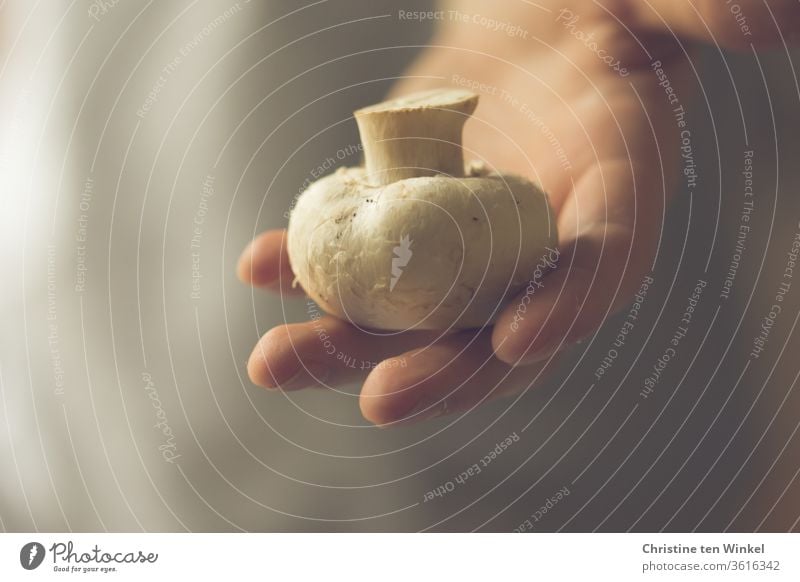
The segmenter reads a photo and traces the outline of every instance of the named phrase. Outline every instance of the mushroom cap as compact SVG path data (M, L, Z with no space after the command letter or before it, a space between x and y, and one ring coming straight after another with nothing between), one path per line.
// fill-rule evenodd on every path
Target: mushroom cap
M298 283L327 312L362 327L387 330L475 328L492 322L506 303L542 273L557 245L556 223L546 195L531 182L518 176L484 173L461 178L439 176L410 178L383 185L369 185L362 168L344 168L312 184L299 198L290 216L287 252Z

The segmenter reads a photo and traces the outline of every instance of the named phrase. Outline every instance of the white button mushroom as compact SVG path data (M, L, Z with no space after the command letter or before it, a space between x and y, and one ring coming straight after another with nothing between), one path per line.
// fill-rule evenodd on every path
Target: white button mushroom
M355 111L365 155L365 168L343 168L313 183L298 199L289 219L288 255L298 283L327 312L363 327L388 330L470 328L489 324L508 301L527 286L542 259L557 243L555 220L546 195L531 182L518 176L490 173L477 163L465 170L461 141L462 127L477 105L478 95L462 90L431 90Z

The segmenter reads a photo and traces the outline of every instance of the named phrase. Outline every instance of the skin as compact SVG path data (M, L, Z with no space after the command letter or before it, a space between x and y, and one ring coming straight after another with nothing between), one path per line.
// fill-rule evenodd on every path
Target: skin
M560 263L536 292L521 321L513 322L520 301L512 301L492 327L445 336L424 332L377 337L334 318L277 326L262 337L250 357L247 370L253 382L267 388L290 390L322 385L331 388L363 380L359 406L366 419L381 426L393 426L471 409L491 399L525 391L548 371L559 351L591 335L616 310L628 304L644 275L651 270L669 194L680 184L679 129L651 62L658 59L683 107L689 109L695 89L689 64L695 42L716 42L721 48L749 50L782 43L772 16L761 1L738 0L753 33L745 37L723 1L648 0L560 1L538 0L549 13L522 2L487 3L451 2L446 8L517 24L529 33L526 39L510 37L477 24L446 22L392 93L396 95L451 84L454 75L496 87L520 102L516 106L491 91L481 93L481 102L463 137L467 157L481 157L494 167L532 177L549 193L558 218ZM244 283L290 295L293 276L286 254L284 231L269 231L256 238L241 256L237 274ZM800 4L790 0L769 2L784 38L790 43L800 33ZM367 376L327 354L317 332L322 326L338 350L357 360L379 363ZM520 103L528 104L559 140L571 167L566 171L549 139L520 113ZM596 47L621 62L629 73L625 76L610 68L574 31L593 32ZM564 25L578 15L573 27Z

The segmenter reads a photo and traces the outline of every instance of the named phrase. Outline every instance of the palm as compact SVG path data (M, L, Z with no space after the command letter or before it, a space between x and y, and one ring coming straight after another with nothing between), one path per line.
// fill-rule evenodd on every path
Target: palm
M377 339L331 317L320 322L282 326L267 333L254 351L249 368L252 379L261 385L297 388L325 381L330 386L359 380L362 375L326 354L317 330L322 326L341 352L353 360L382 364L370 373L362 390L361 407L368 419L380 424L468 409L495 395L519 391L532 384L540 371L537 367L509 365L545 361L560 348L593 332L613 309L626 301L643 274L650 268L669 184L663 182L675 161L675 127L667 99L636 40L613 26L604 25L597 44L627 66L629 73L623 77L565 29L549 21L522 52L508 40L509 47L493 45L491 51L482 50L470 35L445 35L427 51L394 92L401 93L449 83L482 82L481 103L463 138L468 157L482 158L496 168L530 176L548 192L558 215L561 258L559 269L548 277L547 285L512 333L513 307L502 314L493 329L455 334L443 338L427 333L410 333ZM273 285L276 278L289 279L281 234L268 232L245 256L239 272L248 281ZM678 94L684 93L677 64L664 67ZM602 14L584 14L581 26L591 26L592 18L603 18Z

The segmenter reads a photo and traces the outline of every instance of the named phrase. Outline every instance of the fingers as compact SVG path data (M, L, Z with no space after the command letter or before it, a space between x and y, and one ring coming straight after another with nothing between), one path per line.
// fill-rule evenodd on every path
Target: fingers
M302 294L303 290L299 286L292 288L294 277L288 258L286 247L286 233L285 229L267 231L256 237L245 249L239 259L237 267L237 275L242 282L258 287L290 294Z
M361 380L385 358L431 341L436 337L434 332L407 332L396 334L380 334L361 330L335 317L325 316L308 322L278 326L263 336L254 348L248 363L248 373L252 382L263 387L293 390L319 385L336 386Z
M362 413L367 420L381 426L391 426L416 422L448 414L465 411L494 398L520 392L533 384L544 365L538 367L513 368L494 357L489 330L479 333L467 331L448 336L427 347L417 348L385 361L370 373L363 386L359 402Z
M765 48L781 44L781 33L788 44L797 41L800 30L800 4L795 0L738 0L734 2L726 2L719 0L652 0L648 2L632 0L629 4L637 26L700 41L715 42L722 47L749 51L751 44L757 48Z
M259 341L248 362L248 373L254 383L269 388L279 388L290 391L321 384L334 386L362 380L368 374L360 395L361 410L366 419L383 427L416 422L434 417L468 410L489 400L522 391L534 383L545 364L534 367L511 367L494 357L489 330L482 332L466 331L444 337L435 342L434 332L410 332L382 338L377 342L375 337L335 318L324 317L317 321L276 327Z
M543 360L560 350L588 336L601 325L608 316L627 302L651 267L658 237L661 204L653 192L642 193L637 199L625 183L631 183L630 168L623 165L613 165L588 173L576 186L574 194L565 205L559 227L563 236L558 259L558 268L550 274L535 273L526 289L504 309L495 324L492 340L496 355L502 361L511 365L524 365ZM614 189L613 195L603 196L601 186L604 182Z
M523 365L540 361L590 335L618 305L632 294L634 277L629 273L623 273L624 260L633 238L628 230L609 227L605 233L587 233L562 252L558 270L533 284L503 311L494 328L492 339L497 357L502 361L512 365ZM641 269L636 268L639 279Z

